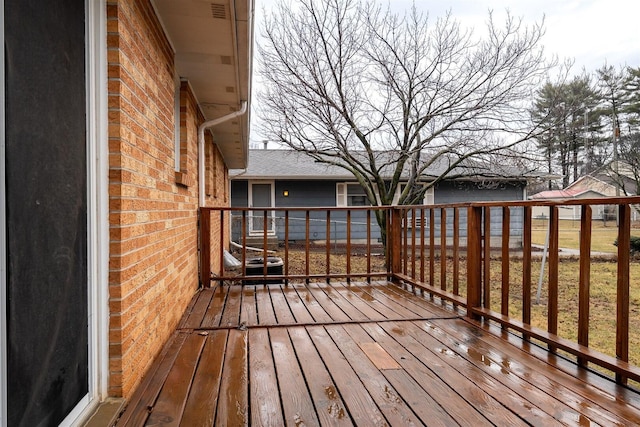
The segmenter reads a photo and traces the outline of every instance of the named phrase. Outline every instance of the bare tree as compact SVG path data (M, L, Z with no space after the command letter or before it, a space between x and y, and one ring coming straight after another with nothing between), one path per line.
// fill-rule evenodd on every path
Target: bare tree
M371 205L391 205L403 175L409 177L397 203L410 204L420 201L428 187L466 167L479 174L493 172L479 167L478 159L487 164L497 154L512 150L539 130L528 121L527 106L533 92L548 72L540 42L544 32L541 25L524 26L521 21L508 14L503 25L498 26L489 11L485 37L463 28L450 14L434 20L414 7L401 17L373 2L353 0L300 0L293 5L280 2L264 25L265 37L260 45L261 71L266 87L260 95L262 131L267 138L304 152L321 162L340 166L352 173L363 188ZM424 171L438 163L440 175L426 177ZM382 227L385 218L377 217Z

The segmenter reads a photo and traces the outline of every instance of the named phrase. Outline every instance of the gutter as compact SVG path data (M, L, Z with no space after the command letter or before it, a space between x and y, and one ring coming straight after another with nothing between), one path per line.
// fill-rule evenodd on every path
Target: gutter
M205 152L204 148L205 138L204 134L205 130L218 125L246 113L247 109L247 101L242 101L240 110L231 113L216 119L206 121L198 127L198 168L199 170L198 175L199 185L198 189L199 197L199 207L205 207L205 193L204 189L205 183Z

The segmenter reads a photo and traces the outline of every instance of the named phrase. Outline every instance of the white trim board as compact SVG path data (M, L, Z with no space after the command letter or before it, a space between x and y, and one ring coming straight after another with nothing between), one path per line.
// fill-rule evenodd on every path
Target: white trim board
M108 260L109 253L108 220L108 109L107 79L106 8L105 0L85 0L86 26L86 96L87 130L87 226L88 269L87 273L88 289L88 327L89 339L88 358L89 364L88 393L60 425L65 426L82 425L102 401L107 397L108 377Z
M0 57L0 193L2 196L0 198L0 426L5 426L7 423L7 340L6 319L7 313L6 309L7 299L6 291L7 281L7 276L6 257L7 253L6 226L6 199L5 164L6 154L5 149L6 145L5 122L5 56L3 47L3 53ZM4 46L4 0L0 0L0 26L2 30L0 33L0 45Z

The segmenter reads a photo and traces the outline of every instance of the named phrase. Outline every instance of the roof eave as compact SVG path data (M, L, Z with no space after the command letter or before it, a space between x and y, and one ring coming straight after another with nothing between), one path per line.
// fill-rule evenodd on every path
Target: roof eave
M175 68L179 77L188 80L194 92L199 108L206 120L212 120L241 109L242 102L247 101L247 113L211 129L215 142L221 152L227 167L239 169L247 167L248 156L250 121L252 67L253 63L253 28L254 0L218 0L214 3L204 2L196 0L151 0L175 53Z

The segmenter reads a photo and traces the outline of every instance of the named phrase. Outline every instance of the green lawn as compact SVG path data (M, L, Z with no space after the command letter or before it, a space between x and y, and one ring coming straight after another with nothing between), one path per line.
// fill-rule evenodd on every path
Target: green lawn
M617 237L618 231L615 222L610 221L605 224L599 220L592 223L592 236L591 251L613 253L617 252L617 247L613 244ZM580 233L580 221L561 220L559 224L559 248L579 249ZM532 229L532 242L535 244L544 245L546 240L547 234L548 221L538 219L534 219ZM640 235L640 229L632 229L631 235Z

